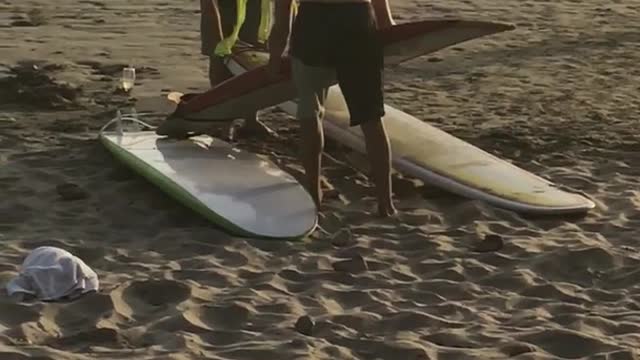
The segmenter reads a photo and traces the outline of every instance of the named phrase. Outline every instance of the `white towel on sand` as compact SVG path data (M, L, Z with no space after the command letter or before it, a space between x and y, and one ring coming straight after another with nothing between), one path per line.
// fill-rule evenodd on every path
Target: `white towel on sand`
M91 291L98 291L99 285L97 274L79 258L60 248L45 246L34 249L25 259L19 275L10 281L6 287L9 295L20 294L34 296L40 300L51 301L59 300L64 298L71 299Z

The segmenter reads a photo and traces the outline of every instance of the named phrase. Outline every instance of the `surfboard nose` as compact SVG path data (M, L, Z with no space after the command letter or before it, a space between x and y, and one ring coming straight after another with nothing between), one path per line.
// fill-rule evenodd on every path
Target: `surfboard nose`
M425 20L407 23L399 24L383 30L381 30L381 36L384 43L389 44L409 40L413 38L431 36L441 32L454 31L460 31L467 32L469 38L474 38L515 29L515 25L507 23L474 20L456 19L439 19L437 20Z
M456 19L443 19L441 20L426 20L396 25L390 28L381 30L381 36L385 46L385 64L396 64L446 48L470 40L514 29L514 25L506 23Z

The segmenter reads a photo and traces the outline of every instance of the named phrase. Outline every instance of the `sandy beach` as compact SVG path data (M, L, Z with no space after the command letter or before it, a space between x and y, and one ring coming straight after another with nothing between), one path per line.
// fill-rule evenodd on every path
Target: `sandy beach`
M279 360L308 359L408 360L571 359L627 360L640 358L640 77L640 3L634 0L594 1L476 0L438 3L421 0L394 0L392 6L398 22L429 18L456 17L513 23L518 29L465 43L388 69L386 84L388 103L534 173L589 195L598 206L585 217L533 219L452 195L398 173L394 177L399 219L376 220L371 185L361 170L362 158L328 140L324 174L336 191L331 191L319 225L333 236L318 232L303 242L281 242L232 237L185 208L114 160L97 140L98 129L119 109L136 102L116 90L123 65L133 64L139 72L132 96L141 101L174 91L202 91L208 87L206 59L200 55L198 2L62 0L54 2L0 0L0 287L16 275L25 256L38 245L60 246L83 259L100 277L101 291L69 303L15 303L0 290L0 360L153 359ZM293 175L303 170L296 158L297 122L277 109L265 109L262 119L281 135L281 140L240 138L239 147L264 154ZM488 234L503 239L495 248L482 246ZM158 125L159 118L145 119Z

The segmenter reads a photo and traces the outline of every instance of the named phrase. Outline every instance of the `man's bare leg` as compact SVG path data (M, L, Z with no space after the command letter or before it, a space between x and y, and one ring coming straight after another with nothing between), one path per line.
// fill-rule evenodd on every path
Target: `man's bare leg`
M316 118L300 119L301 139L301 160L305 171L305 175L307 183L307 189L319 208L322 201L322 193L320 176L321 172L321 160L324 143L324 135L320 119Z
M365 139L366 147L376 191L376 195L378 203L378 211L380 216L385 217L391 216L397 213L392 200L391 171L391 153L389 140L382 120L371 120L361 124L361 128Z

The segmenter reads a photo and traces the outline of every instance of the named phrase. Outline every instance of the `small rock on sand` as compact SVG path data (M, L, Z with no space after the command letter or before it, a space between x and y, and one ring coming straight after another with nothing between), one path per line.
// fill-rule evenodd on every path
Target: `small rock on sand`
M308 316L307 315L300 317L297 321L295 325L295 329L300 333L307 336L311 336L312 335L315 325L314 321Z

